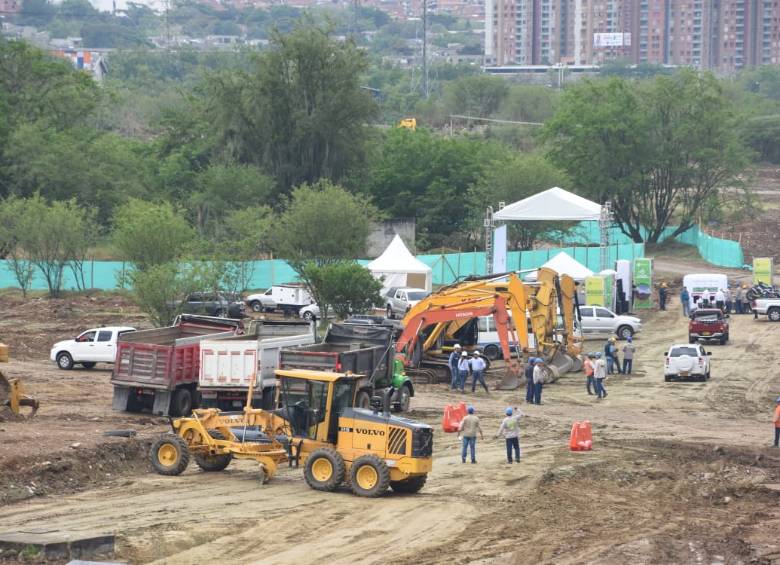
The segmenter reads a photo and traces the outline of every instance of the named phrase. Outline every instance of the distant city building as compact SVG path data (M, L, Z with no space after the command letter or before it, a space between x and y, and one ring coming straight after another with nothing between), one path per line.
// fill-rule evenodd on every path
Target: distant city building
M485 65L596 65L611 61L690 66L730 73L746 66L780 64L780 3L776 0L485 0Z
M0 15L4 15L17 13L21 11L22 5L22 0L0 0Z

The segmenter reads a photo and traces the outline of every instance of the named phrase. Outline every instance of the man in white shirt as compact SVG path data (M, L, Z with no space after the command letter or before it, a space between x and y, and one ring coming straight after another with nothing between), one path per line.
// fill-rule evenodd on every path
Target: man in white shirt
M545 368L543 359L537 358L533 372L534 394L534 399L533 404L542 405L541 398L542 390L547 369Z
M472 393L474 393L478 381L481 383L485 390L485 391L489 393L484 377L484 372L486 368L486 362L481 356L479 350L473 352L473 357L471 361L472 381Z
M716 306L719 310L724 311L725 305L725 294L722 289L718 289L715 294L715 300Z
M597 359L594 365L594 375L596 394L598 399L602 399L608 395L604 387L604 383L607 373L606 363L600 352L596 354Z

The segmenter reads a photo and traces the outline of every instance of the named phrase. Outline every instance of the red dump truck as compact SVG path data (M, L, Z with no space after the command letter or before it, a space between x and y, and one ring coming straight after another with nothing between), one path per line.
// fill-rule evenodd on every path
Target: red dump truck
M200 342L205 339L216 339L234 336L243 332L241 321L228 319L193 315L180 315L172 326L123 334L118 341L115 361L111 382L114 387L112 406L114 410L139 411L144 408L150 408L154 414L178 416L189 415L193 407L198 406L199 398L197 390L200 361Z

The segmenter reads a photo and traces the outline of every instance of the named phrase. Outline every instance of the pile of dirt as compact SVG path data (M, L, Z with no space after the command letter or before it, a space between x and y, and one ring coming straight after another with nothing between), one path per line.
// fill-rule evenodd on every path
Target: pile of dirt
M4 460L0 470L0 505L6 504L39 496L64 494L83 490L106 483L116 484L119 477L133 475L149 469L148 454L151 441L144 439L118 439L111 441L107 441L92 448L84 448L75 443L69 451L60 451L45 460L20 456Z

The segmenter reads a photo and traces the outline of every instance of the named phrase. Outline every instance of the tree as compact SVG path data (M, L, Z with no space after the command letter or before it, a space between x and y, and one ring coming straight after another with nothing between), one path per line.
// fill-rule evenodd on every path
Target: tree
M113 219L114 228L111 237L114 245L123 259L133 262L138 270L143 271L153 266L171 262L181 257L186 249L194 244L195 233L181 212L168 203L155 203L132 199L117 209Z
M470 116L487 117L495 113L502 104L510 89L504 78L482 74L462 77L445 85L443 93L444 104L448 114L465 114Z
M20 244L19 237L24 231L33 227L23 224L27 219L25 212L25 201L14 197L0 201L0 256L4 256L10 269L13 274L22 293L25 298L33 280L34 267L31 261Z
M549 144L549 155L552 161L568 173L579 190L600 202L611 200L616 219L622 230L636 241L656 242L673 219L679 223L673 235L682 233L694 225L702 205L723 187L738 183L738 176L748 164L748 154L739 138L734 110L713 75L683 71L675 75L639 84L615 78L598 81L585 81L567 90L554 117L545 127L544 136Z
M177 314L181 313L183 302L190 293L201 288L202 281L191 269L183 267L176 263L170 262L151 265L146 270L133 270L129 275L133 299L141 310L149 316L154 325L159 327L169 325Z
M317 26L308 20L299 24L290 34L272 33L270 49L257 56L251 72L220 73L212 76L204 88L209 102L208 113L225 157L241 163L260 165L275 177L281 189L285 191L298 184L315 182L322 177L337 181L353 167L363 163L365 143L370 133L366 125L377 116L377 107L369 92L361 88L361 77L367 68L367 55L350 40L338 41L329 36L329 29Z
M540 154L526 154L493 163L469 190L470 207L479 210L485 210L488 205L492 205L496 211L500 201L510 204L556 186L563 187L571 186L568 177ZM526 221L509 223L508 232L510 247L524 250L531 249L539 236L553 229L560 229L563 224L556 222ZM481 215L474 215L473 226L476 230L481 227Z
M365 267L353 262L343 261L322 265L318 265L312 261L304 263L300 271L300 275L320 309L321 319L327 319L328 311L331 306L339 319L344 319L351 314L364 312L381 304L382 300L380 294L382 285Z
M345 259L356 259L364 253L371 221L376 215L375 209L365 198L351 194L342 188L324 180L312 185L304 184L294 189L280 218L274 234L273 245L278 255L288 260L297 271L304 262L310 260L319 265L330 263Z
M467 242L456 237L466 226L470 217L475 214L482 216L482 211L471 210L466 201L467 188L478 179L485 168L494 160L505 155L505 150L493 144L460 137L453 138L437 136L421 127L414 131L399 128L389 131L380 154L374 161L368 173L367 188L378 208L392 217L407 217L413 214L417 218L418 245L435 247L445 245L456 247Z
M195 176L195 189L190 195L188 204L192 212L195 226L202 236L206 234L219 238L227 214L238 205L254 207L268 201L275 191L274 181L255 166L243 165L212 165Z

